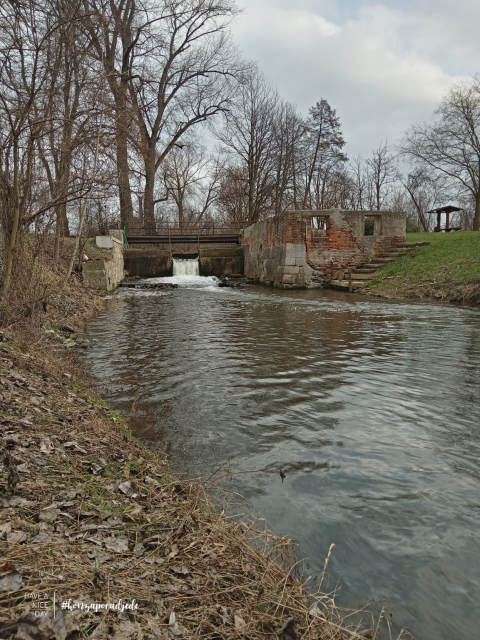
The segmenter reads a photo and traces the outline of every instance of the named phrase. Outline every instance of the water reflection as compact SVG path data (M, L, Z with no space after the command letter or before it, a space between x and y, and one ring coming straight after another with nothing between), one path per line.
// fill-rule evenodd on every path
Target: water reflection
M86 357L95 377L108 382L107 397L119 410L134 411L133 426L139 436L171 453L175 468L191 477L207 476L232 455L230 470L272 468L267 473L230 476L226 486L246 496L274 530L296 538L312 572L321 569L331 541L337 545L332 561L330 587L341 581L340 604L358 606L371 596L394 609L394 621L409 628L420 638L475 638L478 630L480 494L480 429L478 424L480 369L479 313L475 310L391 303L317 292L278 292L205 288L162 292L127 292L109 301L106 311L89 328L96 347ZM287 476L283 485L278 474L281 467Z

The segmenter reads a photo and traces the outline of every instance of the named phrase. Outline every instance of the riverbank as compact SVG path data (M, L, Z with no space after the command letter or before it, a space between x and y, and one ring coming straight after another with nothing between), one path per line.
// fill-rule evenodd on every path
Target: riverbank
M360 292L383 297L425 301L433 300L459 304L480 304L480 298L480 234L472 232L456 232L452 233L417 233L407 234L407 242L428 242L428 246L417 246L407 255L398 259L379 270L376 278L368 283L368 287Z
M367 632L345 631L331 597L325 594L307 595L305 582L295 576L295 543L230 519L216 511L201 482L185 482L172 473L162 453L154 453L131 436L127 421L105 406L72 355L85 321L101 306L101 300L78 285L54 292L43 317L43 328L30 331L26 324L7 327L1 334L0 356L2 464L0 499L1 564L0 569L0 638L117 638L276 638L311 638L374 637ZM55 602L56 618L51 615Z

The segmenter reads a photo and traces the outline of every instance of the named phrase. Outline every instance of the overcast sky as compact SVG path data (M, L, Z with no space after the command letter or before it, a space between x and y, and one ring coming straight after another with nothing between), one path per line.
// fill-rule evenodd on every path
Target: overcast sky
M245 10L233 27L234 38L247 58L257 61L266 76L278 89L282 97L294 103L303 114L321 98L327 99L340 118L350 158L359 153L367 155L384 139L394 144L409 125L428 120L451 84L480 72L480 0L384 0L380 2L365 0L237 0Z

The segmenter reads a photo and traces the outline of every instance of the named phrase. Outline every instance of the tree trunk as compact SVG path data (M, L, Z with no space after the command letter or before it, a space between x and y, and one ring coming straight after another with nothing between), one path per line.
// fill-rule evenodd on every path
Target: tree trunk
M154 205L155 170L155 160L154 153L150 153L148 158L145 159L145 185L143 209L144 217L144 228L154 231L156 228Z
M473 223L473 230L475 231L479 231L480 229L480 189L479 189L476 194L475 205L475 213Z
M122 104L122 100L116 95L117 108L116 141L116 152L117 174L120 208L121 227L128 227L132 225L133 221L133 207L129 177L128 149L127 138L126 105Z
M19 180L19 164L18 151L19 135L15 133L13 139L13 151L14 173L13 181L14 201L14 212L12 228L10 238L9 246L6 259L4 280L2 288L2 296L5 296L8 292L10 285L13 266L13 261L15 252L16 240L20 217L20 203Z

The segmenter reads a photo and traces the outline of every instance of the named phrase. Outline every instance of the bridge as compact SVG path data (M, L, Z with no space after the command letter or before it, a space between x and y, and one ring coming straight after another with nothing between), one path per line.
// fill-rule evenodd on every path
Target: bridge
M180 226L176 223L162 223L158 228L129 227L126 232L127 246L144 245L165 245L169 246L181 244L197 245L214 244L233 244L240 245L242 229L252 223L246 221L225 224L217 223L210 223L202 225L184 225Z

